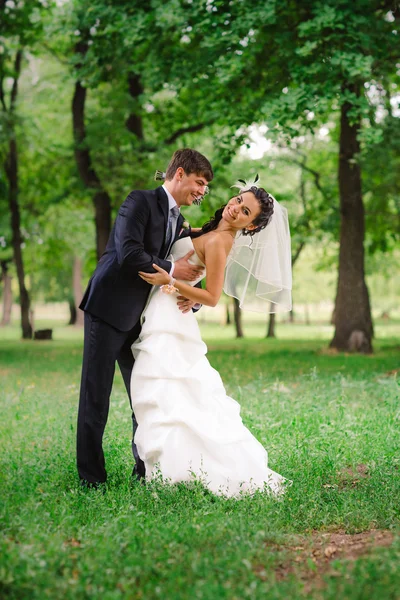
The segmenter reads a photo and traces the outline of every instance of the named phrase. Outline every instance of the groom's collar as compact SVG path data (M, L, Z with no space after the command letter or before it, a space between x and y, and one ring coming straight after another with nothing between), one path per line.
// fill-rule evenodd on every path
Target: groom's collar
M170 210L176 206L177 206L176 200L174 198L166 187L164 183L162 186L161 186L166 193L168 198L169 207L169 211ZM178 209L180 210L179 206Z

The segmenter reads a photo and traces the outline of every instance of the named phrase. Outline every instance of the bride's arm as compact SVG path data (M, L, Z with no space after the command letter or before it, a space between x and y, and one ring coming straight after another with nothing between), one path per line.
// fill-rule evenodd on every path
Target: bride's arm
M217 304L222 292L224 277L224 273L227 253L223 243L216 237L209 240L204 249L205 255L205 262L207 274L206 279L206 289L201 289L197 288L178 280L173 281L173 285L178 290L180 294L193 301L204 305L213 307ZM170 275L165 271L156 265L152 266L159 272L154 274L139 272L140 277L152 285L165 285L170 283L171 279Z

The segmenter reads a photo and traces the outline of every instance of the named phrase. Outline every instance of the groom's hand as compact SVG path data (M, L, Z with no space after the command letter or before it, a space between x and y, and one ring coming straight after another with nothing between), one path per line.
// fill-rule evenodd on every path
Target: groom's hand
M177 304L179 309L184 313L191 311L191 310L196 304L197 303L181 295L177 297Z
M194 254L194 250L191 250L183 257L175 262L174 265L173 277L180 280L193 281L203 274L204 268L198 265L193 265L187 261Z

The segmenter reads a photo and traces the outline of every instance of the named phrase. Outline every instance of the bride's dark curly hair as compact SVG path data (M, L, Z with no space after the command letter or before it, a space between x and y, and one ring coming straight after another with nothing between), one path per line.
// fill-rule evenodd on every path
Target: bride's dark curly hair
M252 192L258 201L261 210L258 216L254 220L252 224L256 226L255 229L249 230L242 230L242 234L252 236L266 227L270 222L274 211L273 204L273 197L263 188L259 188L254 186L247 190L246 191ZM224 205L217 210L212 218L202 226L201 230L190 234L190 238L195 238L212 231L216 229L221 219L223 211L226 205Z

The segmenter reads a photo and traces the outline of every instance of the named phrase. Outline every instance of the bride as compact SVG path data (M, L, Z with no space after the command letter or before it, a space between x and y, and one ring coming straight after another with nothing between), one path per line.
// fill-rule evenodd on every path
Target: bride
M269 468L267 452L243 424L238 403L227 395L219 374L206 359L207 348L202 340L196 318L192 311L181 311L177 305L177 294L194 302L215 307L224 288L226 292L239 298L242 304L258 297L290 310L291 294L290 242L286 211L262 188L244 182L238 195L230 199L201 230L175 242L171 254L174 261L194 250L191 262L204 266L206 277L205 290L194 286L198 281L189 282L176 280L154 263L155 273L138 273L142 279L154 286L143 314L141 334L132 347L135 360L131 381L132 406L138 423L135 439L139 455L144 462L147 480L159 476L172 483L199 480L214 493L229 496L236 496L245 491L265 490L278 495L283 491L286 479Z

